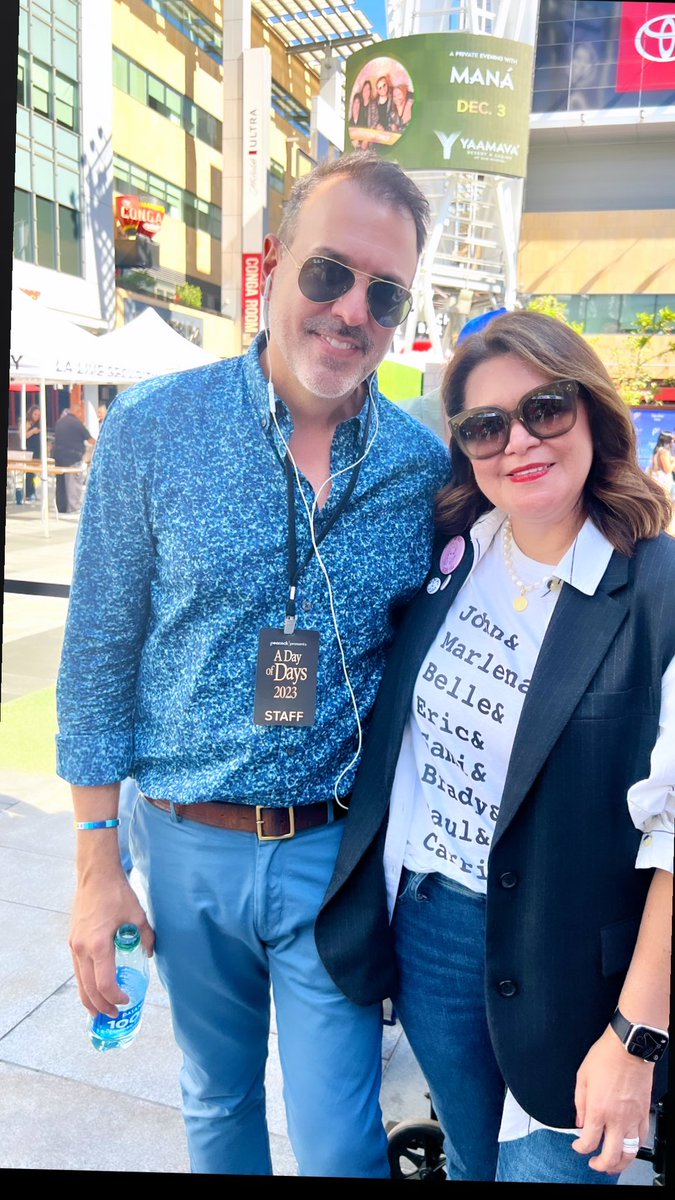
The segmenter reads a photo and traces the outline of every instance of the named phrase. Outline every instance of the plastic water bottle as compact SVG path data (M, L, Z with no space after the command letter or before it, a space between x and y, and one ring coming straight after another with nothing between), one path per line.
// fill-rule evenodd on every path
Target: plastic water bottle
M89 1016L87 1027L92 1046L99 1052L128 1046L135 1038L140 1027L149 978L149 969L147 955L142 944L138 927L133 924L125 924L118 929L114 940L117 983L129 997L127 1005L118 1005L118 1017L112 1017L99 1012L95 1017Z

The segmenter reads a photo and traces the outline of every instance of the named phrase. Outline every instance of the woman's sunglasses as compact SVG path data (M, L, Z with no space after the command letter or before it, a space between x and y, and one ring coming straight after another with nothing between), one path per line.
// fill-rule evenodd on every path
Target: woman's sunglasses
M397 283L371 276L364 272L353 269L340 262L326 256L311 256L300 265L286 244L281 243L299 270L298 285L304 297L312 302L322 304L333 302L350 291L356 283L356 276L361 275L371 280L367 289L367 304L373 319L383 328L393 328L403 323L411 311L413 300L411 292Z
M471 459L488 459L504 451L509 441L511 424L515 420L519 420L530 434L538 439L551 439L569 432L576 422L577 401L582 387L576 381L563 379L536 388L522 397L514 410L509 412L498 407L481 407L462 412L449 419L450 428L460 450Z

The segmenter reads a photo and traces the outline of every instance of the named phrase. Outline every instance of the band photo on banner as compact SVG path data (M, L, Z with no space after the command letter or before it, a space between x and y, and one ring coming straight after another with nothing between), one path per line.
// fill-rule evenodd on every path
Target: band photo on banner
M367 149L374 145L394 145L409 125L413 114L414 98L414 87L409 74L403 65L393 58L379 56L370 60L357 76L351 90L349 102L349 135L353 149Z
M351 149L373 149L408 170L473 170L523 178L526 173L532 77L532 46L512 40L464 33L416 34L378 43L351 54L346 67L346 145Z

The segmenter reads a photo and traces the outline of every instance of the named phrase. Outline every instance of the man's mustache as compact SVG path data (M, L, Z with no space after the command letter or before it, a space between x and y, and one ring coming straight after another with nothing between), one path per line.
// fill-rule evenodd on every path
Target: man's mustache
M365 355L373 350L373 342L362 327L351 327L341 322L337 322L328 318L310 318L304 322L304 331L330 337L341 337L353 341Z

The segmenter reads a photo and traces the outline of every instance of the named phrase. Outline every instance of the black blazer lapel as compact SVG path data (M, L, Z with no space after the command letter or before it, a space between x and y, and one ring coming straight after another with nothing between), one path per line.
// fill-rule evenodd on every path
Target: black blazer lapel
M629 575L629 559L615 551L595 595L588 596L565 584L557 603L539 655L518 724L493 840L494 846L520 806L552 748L591 681L628 612L629 590L624 587Z
M449 583L431 594L426 589L432 579L444 580L439 565L440 554L448 539L447 534L436 539L431 568L425 582L407 609L390 651L368 729L363 753L350 803L350 811L343 837L338 867L326 897L330 898L350 873L380 828L387 809L406 722L409 714L415 680L425 655L450 606L467 576L475 554L469 535L465 535L466 548L463 558L451 575Z

